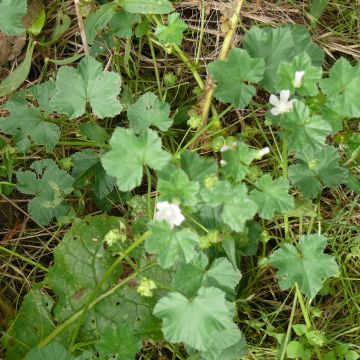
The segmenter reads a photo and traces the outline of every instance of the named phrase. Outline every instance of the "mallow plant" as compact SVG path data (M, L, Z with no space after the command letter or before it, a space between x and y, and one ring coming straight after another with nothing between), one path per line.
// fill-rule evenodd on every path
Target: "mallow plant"
M27 212L42 226L66 217L73 223L54 251L54 261L41 282L34 285L25 297L15 320L3 338L7 359L57 359L135 359L145 344L157 342L168 348L181 359L234 360L246 355L246 340L237 313L239 304L242 256L256 256L259 242L267 231L267 224L272 221L280 222L283 236L273 251L259 259L259 266L275 267L278 284L282 290L294 290L305 313L304 297L314 300L326 278L337 276L339 269L334 257L327 250L327 236L312 228L306 234L290 226L289 217L294 221L305 216L300 205L305 199L316 201L325 189L347 184L350 174L341 164L341 157L329 139L341 129L346 121L360 116L360 67L341 57L326 73L323 69L324 55L320 47L313 42L305 28L297 25L286 25L278 28L259 28L255 26L245 33L241 47L229 50L227 58L210 63L207 68L212 80L213 105L226 104L231 108L266 109L266 114L257 123L263 135L268 128L274 136L274 143L265 138L265 146L256 148L239 133L231 137L211 135L222 143L214 150L215 156L202 155L190 146L205 131L200 122L192 126L198 131L189 131L176 152L164 145L176 111L157 94L147 91L126 107L126 123L118 124L110 133L96 123L96 119L115 118L125 110L119 98L122 84L121 73L105 70L99 59L89 55L82 58L76 66L62 65L54 78L31 87L11 98L3 105L10 115L0 119L0 130L13 138L18 150L25 153L33 146L44 146L50 157L32 163L29 170L17 170L17 190L30 196ZM130 37L134 23L147 22L146 36L173 55L178 56L183 32L186 28L168 1L150 1L145 5L139 1L123 0L102 5L87 21L94 21L97 27L87 28L90 40L106 29L116 35L111 19L119 14L134 21L128 29ZM51 155L61 136L60 124L48 120L56 114L57 118L81 122L80 131L97 146L73 153L66 164L54 162ZM78 218L69 200L85 188L89 189L96 204L104 210L102 214ZM123 218L107 215L106 198L117 199L125 205L131 216ZM263 171L258 164L262 161L271 161L276 171ZM267 95L267 103L260 103L257 91ZM169 14L161 20L152 14Z

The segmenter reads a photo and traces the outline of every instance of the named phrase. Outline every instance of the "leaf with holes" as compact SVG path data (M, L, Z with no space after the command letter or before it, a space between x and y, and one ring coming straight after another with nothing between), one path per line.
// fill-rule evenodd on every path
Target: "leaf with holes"
M225 103L230 103L239 108L243 108L247 106L252 98L255 94L256 90L254 86L249 85L249 83L257 83L262 80L265 68L264 60L257 58L251 58L247 51L240 49L232 49L229 53L227 60L223 61L216 61L209 64L209 70L212 77L217 83L217 85L214 91L214 96L219 100Z
M279 269L276 275L278 279L280 287L285 290L289 289L297 283L301 291L307 296L312 299L314 298L322 286L322 281L329 277L337 275L338 267L333 256L323 253L327 243L327 239L321 235L307 235L301 237L299 243L295 246L291 244L284 244L282 248L276 251L270 256L269 260L272 265Z

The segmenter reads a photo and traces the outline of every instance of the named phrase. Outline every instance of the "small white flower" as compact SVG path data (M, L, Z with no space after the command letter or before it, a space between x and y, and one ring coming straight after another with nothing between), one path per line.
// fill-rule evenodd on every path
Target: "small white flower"
M264 156L270 153L270 151L269 147L266 147L262 149L257 151L256 158L256 159L260 159Z
M302 80L305 74L305 71L296 71L295 74L294 78L293 85L295 88L300 88L302 84Z
M220 165L223 167L227 165L227 162L226 161L222 159L221 161L220 159Z
M220 152L224 152L230 150L230 147L227 145L225 144L221 147Z
M172 204L166 201L162 201L157 203L157 211L155 215L155 219L158 220L164 220L169 223L170 227L173 228L176 226L180 225L185 219L185 218L181 212L181 211L180 207L176 204Z
M276 95L272 94L271 95L269 101L270 104L274 106L270 111L270 112L275 116L291 111L293 107L294 100L289 100L290 94L290 90L282 90L281 89L279 99Z

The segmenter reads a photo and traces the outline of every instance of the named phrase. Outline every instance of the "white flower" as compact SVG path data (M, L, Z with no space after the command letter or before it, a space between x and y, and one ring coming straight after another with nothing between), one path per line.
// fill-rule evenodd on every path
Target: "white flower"
M293 84L293 86L296 88L300 88L302 84L302 80L305 74L305 71L297 71L296 70L294 79Z
M227 162L226 161L222 159L221 161L220 159L220 165L223 167L227 165Z
M157 211L155 215L155 219L158 220L164 220L169 223L170 227L173 228L176 226L180 225L185 219L186 218L182 215L181 210L177 204L171 204L167 201L157 202Z
M257 151L256 155L256 159L260 159L264 156L270 153L270 151L269 147L266 147L262 149Z
M224 152L230 150L230 147L227 145L225 144L221 147L220 152Z
M279 99L276 95L272 94L271 95L269 101L270 104L274 106L270 111L274 116L275 116L291 111L293 107L294 100L289 100L290 94L290 90L282 90L280 91L280 95Z

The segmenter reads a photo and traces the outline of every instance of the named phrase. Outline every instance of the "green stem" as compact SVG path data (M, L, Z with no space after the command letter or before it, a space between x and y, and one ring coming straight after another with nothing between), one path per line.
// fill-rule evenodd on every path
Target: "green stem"
M148 186L147 193L147 201L148 215L151 220L153 217L152 213L151 198L151 193L152 183L150 170L148 166L145 166L146 173L147 177L147 188Z
M156 60L156 57L154 49L153 43L150 37L148 37L148 41L151 53L154 66L154 68L157 84L160 98L162 99L163 98L162 94L162 90L160 78L159 72Z
M195 65L198 65L200 58L202 49L202 45L205 29L205 0L201 0L201 21L200 34L198 42L197 50L196 52Z
M285 132L283 141L282 158L282 167L283 177L287 179L288 179L288 137L286 132ZM284 215L285 238L286 241L289 241L290 237L290 231L289 220L288 215Z
M89 307L94 300L97 294L100 290L103 285L106 281L119 266L122 261L138 246L145 241L149 234L150 233L146 232L129 246L121 255L120 257L116 259L102 277L98 284L96 286L91 293L87 302L83 308L81 314L81 316L74 331L73 332L70 344L69 349L73 346L76 340L79 331Z

